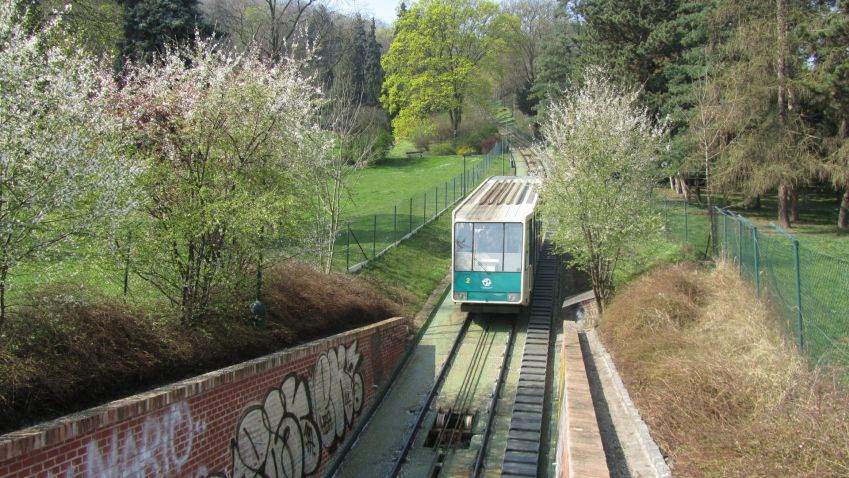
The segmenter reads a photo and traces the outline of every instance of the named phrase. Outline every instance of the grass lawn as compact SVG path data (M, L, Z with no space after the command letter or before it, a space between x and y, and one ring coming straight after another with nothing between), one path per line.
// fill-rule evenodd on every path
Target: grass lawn
M353 265L371 257L388 245L418 227L463 196L463 156L430 156L408 159L403 151L413 150L412 145L401 143L392 150L385 161L357 172L350 181L350 201L346 206L334 256L334 270L344 271L347 265ZM500 161L494 160L487 172L480 172L486 156L467 157L467 192L471 191L479 182L490 175L501 174L502 166Z
M403 308L405 316L412 317L417 313L439 282L449 271L451 260L450 256L451 246L451 214L444 214L440 218L424 227L416 234L365 267L359 275Z
M420 158L407 158L405 152L415 150L414 146L406 141L400 141L388 154L385 160L352 174L348 185L350 196L344 207L344 216L352 221L356 218L378 214L392 214L394 206L398 205L399 210L409 210L409 199L415 196L419 202L424 193L428 193L431 203L436 193L434 188L439 188L439 206L443 208L444 190L447 184L450 198L453 193L455 177L458 195L462 188L463 157L458 155L444 156L432 156L426 153ZM482 162L485 156L469 156L466 161L469 169Z

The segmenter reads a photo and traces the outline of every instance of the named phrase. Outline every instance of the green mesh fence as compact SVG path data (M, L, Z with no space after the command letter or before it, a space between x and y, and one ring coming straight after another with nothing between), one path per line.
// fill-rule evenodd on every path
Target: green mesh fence
M710 239L710 217L706 209L678 200L665 199L660 206L667 233L675 240L689 244L700 254L722 258L737 265L742 277L752 284L758 295L774 307L782 316L782 324L787 337L801 349L813 363L832 363L849 366L849 260L828 255L815 250L775 225L759 228L739 214L720 208L714 209L714 244Z
M376 214L359 216L353 215L346 220L337 236L333 264L335 270L350 271L355 270L374 258L379 256L405 238L415 233L423 226L432 221L448 210L464 196L464 181L466 194L470 193L486 178L501 171L501 144L497 143L482 160L469 166L465 173L451 179L397 203L391 208Z

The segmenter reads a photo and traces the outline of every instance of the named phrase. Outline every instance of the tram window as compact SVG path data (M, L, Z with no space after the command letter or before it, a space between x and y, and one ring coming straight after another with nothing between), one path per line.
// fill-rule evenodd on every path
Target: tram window
M472 271L499 272L503 270L504 230L504 223L474 223L474 255L472 267Z
M472 223L463 223L459 222L455 224L455 246L454 267L456 271L472 271L473 230Z
M522 253L523 231L522 223L507 223L505 226L504 264L504 272L521 272L522 268Z

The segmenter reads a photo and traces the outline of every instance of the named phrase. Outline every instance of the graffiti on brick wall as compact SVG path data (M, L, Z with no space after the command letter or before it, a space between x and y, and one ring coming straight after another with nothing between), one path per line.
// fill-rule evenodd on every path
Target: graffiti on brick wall
M151 476L206 476L207 470L203 467L197 470L185 470L186 465L192 454L195 437L206 430L206 422L193 418L188 402L184 401L172 405L161 414L145 419L140 434L135 434L131 428L119 433L115 429L107 443L101 445L94 439L87 444L82 464L77 467L73 464L57 477L69 477L82 476L93 478L120 476L136 477Z
M284 380L279 389L274 389L269 392L261 405L253 405L244 410L237 429L237 436L231 443L233 458L233 477L299 477L315 472L319 464L321 451L320 437L312 417L308 384L294 374L290 374Z
M251 405L244 410L237 426L236 437L230 442L233 462L231 476L241 478L301 477L316 473L321 463L321 452L324 447L332 452L352 425L363 404L363 379L359 371L360 357L355 340L348 346L340 346L323 353L317 359L307 380L295 374L288 374L279 388L269 391L262 404Z
M322 442L327 448L333 448L345 435L346 429L352 425L354 417L361 409L363 401L363 381L358 369L360 361L360 355L357 350L357 342L355 341L348 347L340 346L321 355L316 362L310 381L314 399L314 415L320 430Z

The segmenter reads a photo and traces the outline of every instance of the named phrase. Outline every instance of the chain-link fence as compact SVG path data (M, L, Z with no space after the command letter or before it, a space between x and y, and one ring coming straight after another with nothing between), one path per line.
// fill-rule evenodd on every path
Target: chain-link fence
M509 159L503 160L501 143L497 143L483 159L472 165L462 173L441 184L424 191L396 204L392 208L377 214L352 217L346 220L337 237L334 259L334 264L338 267L350 272L357 270L373 259L380 256L403 240L418 232L422 227L436 219L469 193L488 176L497 172L490 169L505 169L500 174L506 174L510 169Z
M673 239L691 244L698 253L708 257L720 257L738 265L741 275L752 284L759 296L775 307L783 316L783 325L788 337L815 363L838 363L849 366L849 260L825 254L806 244L773 223L768 227L759 227L734 211L714 207L714 235L711 243L711 220L706 208L692 205L683 200L664 199L661 208L667 231Z

